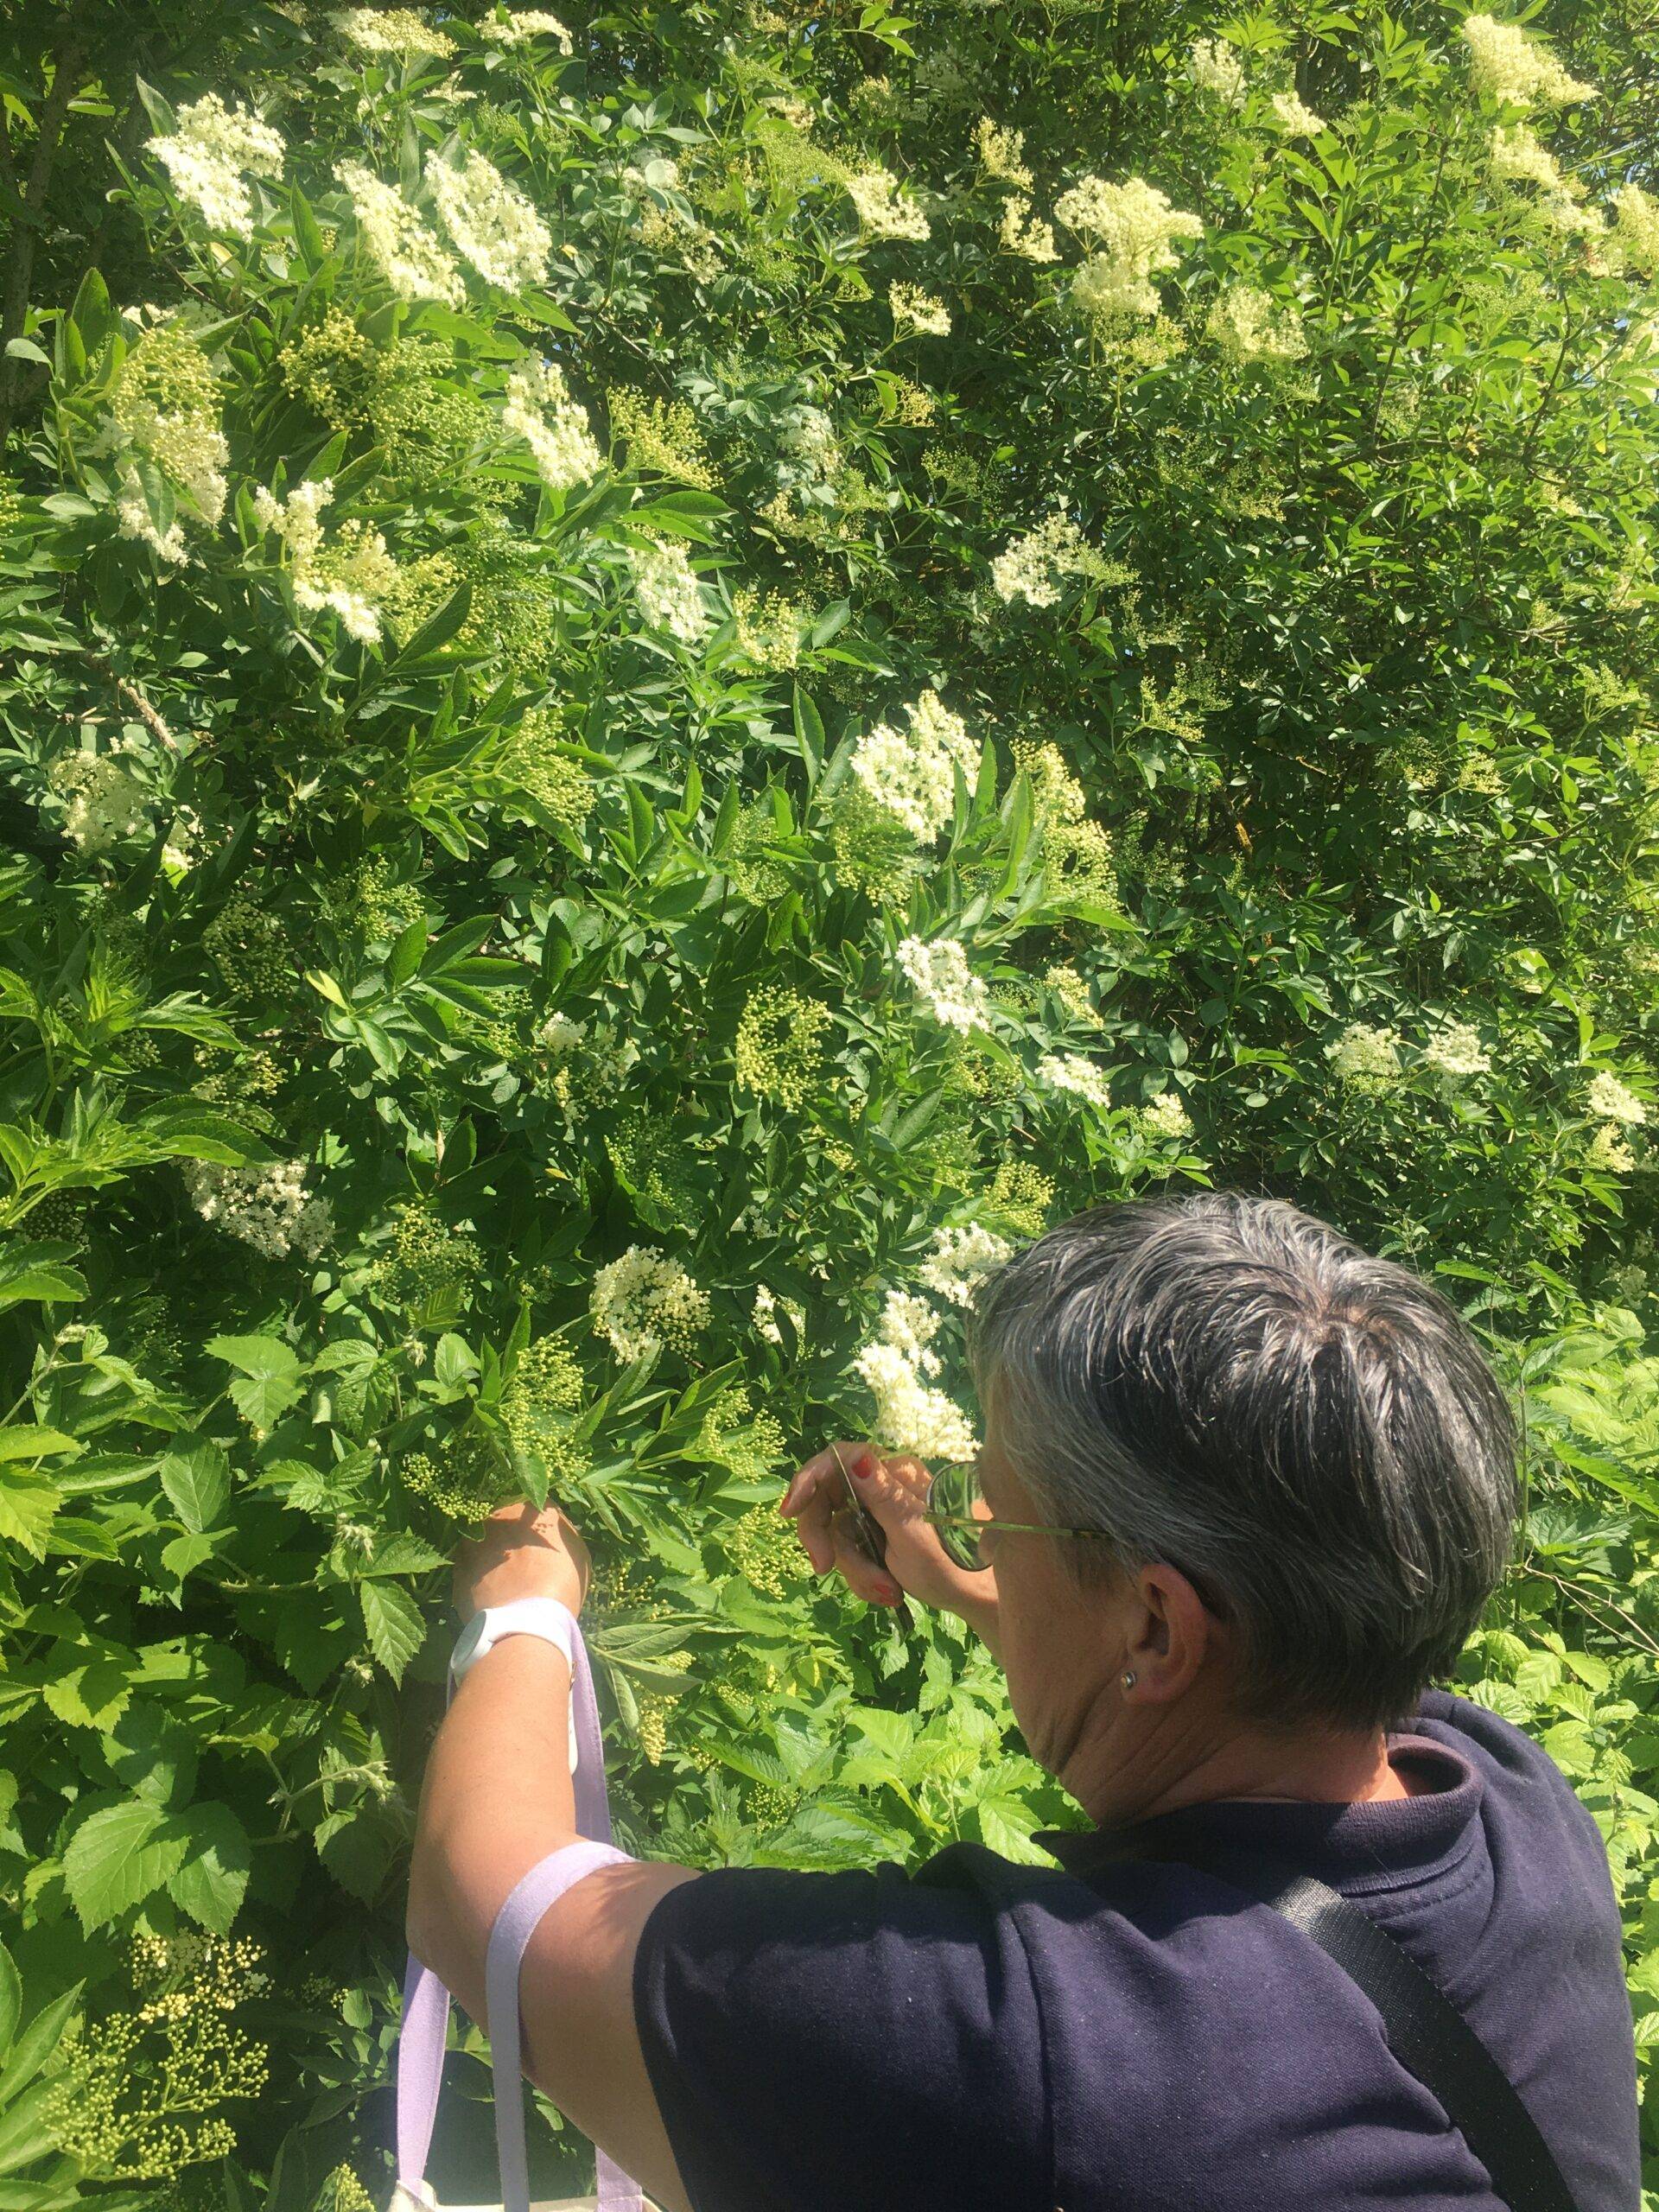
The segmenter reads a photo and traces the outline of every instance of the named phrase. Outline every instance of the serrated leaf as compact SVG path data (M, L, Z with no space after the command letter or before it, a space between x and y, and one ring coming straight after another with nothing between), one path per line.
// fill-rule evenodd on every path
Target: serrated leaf
M46 1542L51 1523L61 1503L61 1492L42 1477L22 1471L0 1476L0 1539L15 1543L38 1560L46 1557Z
M186 1847L184 1837L167 1827L167 1817L158 1806L134 1798L92 1814L77 1829L62 1857L65 1887L87 1933L111 1922L166 1885L182 1860Z
M402 1574L429 1572L447 1565L446 1555L411 1532L396 1532L378 1539L372 1554L357 1572L361 1579L375 1579Z
M17 1423L0 1429L0 1464L28 1459L35 1460L67 1452L77 1452L80 1447L75 1439L57 1429L31 1423Z
M291 1346L270 1336L217 1336L208 1340L207 1351L239 1370L229 1386L229 1394L245 1420L255 1428L269 1429L300 1397L302 1364Z
M183 1440L183 1449L177 1443L162 1459L158 1475L163 1491L186 1530L198 1535L214 1525L223 1512L231 1495L229 1463L222 1448L210 1439Z
M175 1903L209 1932L223 1936L233 1923L245 1895L251 1863L251 1850L246 1833L234 1812L221 1803L196 1803L174 1817L173 1825L185 1838L184 1859L168 1880L168 1890Z
M395 1682L400 1681L404 1669L425 1641L425 1625L416 1602L396 1582L362 1581L357 1587L365 1630L372 1655Z
M394 1853L393 1840L383 1823L368 1812L355 1809L327 1816L314 1831L314 1840L322 1862L346 1890L365 1903L374 1902L385 1883Z

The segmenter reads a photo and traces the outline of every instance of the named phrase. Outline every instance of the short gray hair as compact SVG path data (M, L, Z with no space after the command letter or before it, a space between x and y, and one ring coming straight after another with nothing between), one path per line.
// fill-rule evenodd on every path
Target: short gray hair
M1242 1637L1241 1712L1263 1721L1316 1719L1368 1730L1402 1720L1433 1678L1448 1674L1510 1557L1517 1508L1515 1424L1503 1391L1465 1320L1433 1286L1284 1201L1223 1192L1104 1205L1052 1230L1007 1261L982 1284L969 1325L969 1355L982 1407L1010 1465L1050 1520L1105 1531L1113 1560L1128 1568L1162 1560L1187 1573ZM1100 1573L1103 1545L1060 1539L1080 1578Z

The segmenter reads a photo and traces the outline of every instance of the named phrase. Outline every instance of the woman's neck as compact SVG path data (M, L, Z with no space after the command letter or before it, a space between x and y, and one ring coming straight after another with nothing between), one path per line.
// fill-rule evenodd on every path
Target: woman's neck
M1066 1782L1084 1808L1103 1827L1144 1820L1195 1804L1225 1799L1344 1804L1388 1802L1417 1794L1409 1775L1390 1764L1385 1732L1349 1733L1313 1728L1299 1732L1233 1729L1212 1733L1172 1711L1132 1746L1119 1739L1097 1745L1094 1757L1081 1745Z

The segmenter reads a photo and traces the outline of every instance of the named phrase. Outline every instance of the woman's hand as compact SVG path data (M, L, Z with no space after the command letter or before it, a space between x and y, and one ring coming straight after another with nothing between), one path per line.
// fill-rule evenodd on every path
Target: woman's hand
M551 1597L579 1616L590 1577L590 1559L585 1542L563 1513L551 1503L539 1511L527 1503L500 1508L484 1523L477 1537L463 1544L456 1554L454 1593L456 1610L464 1622L481 1610L529 1597Z
M883 1459L868 1444L842 1441L826 1447L801 1467L785 1493L779 1510L792 1520L815 1572L839 1571L853 1592L873 1604L896 1605L903 1593L965 1619L995 1646L997 1600L994 1573L964 1571L948 1560L934 1529L922 1517L930 1471L917 1459L901 1455ZM858 1528L849 1504L843 1465L859 1499L883 1529L887 1544L887 1567L876 1565L859 1546Z

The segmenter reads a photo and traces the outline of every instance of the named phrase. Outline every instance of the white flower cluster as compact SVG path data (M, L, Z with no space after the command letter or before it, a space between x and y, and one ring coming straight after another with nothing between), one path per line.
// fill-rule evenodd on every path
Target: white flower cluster
M1230 358L1242 364L1286 364L1302 359L1308 352L1299 310L1293 305L1279 306L1266 289L1246 284L1227 286L1212 306L1207 325L1208 334Z
M1024 132L1002 127L988 116L981 118L975 129L975 143L982 166L989 176L1011 184L1027 193L1033 188L1033 178L1024 159Z
M876 1403L873 1426L876 1441L888 1450L949 1462L970 1459L978 1448L975 1431L952 1400L929 1378L938 1372L939 1358L931 1347L942 1318L922 1300L903 1292L889 1292L875 1338L862 1348L853 1363L854 1370L871 1391Z
M526 9L486 17L477 26L480 38L509 48L519 47L539 38L551 38L567 56L575 52L571 35L559 18L546 10Z
M591 434L588 412L571 397L562 368L556 363L537 358L510 373L502 418L504 427L528 442L543 479L553 490L567 491L593 478L602 464L602 455Z
M1095 316L1123 314L1156 315L1160 304L1151 278L1177 264L1176 238L1202 236L1204 226L1198 217L1173 209L1165 194L1137 176L1116 185L1092 175L1084 177L1056 202L1056 217L1076 232L1100 238L1103 249L1084 263L1074 281L1074 297L1084 310Z
M1052 264L1059 258L1052 226L1033 216L1031 200L1019 194L1011 194L1005 202L1000 225L1000 236L1004 247L1037 264Z
M1243 104L1246 88L1243 65L1236 48L1217 37L1200 37L1191 48L1188 56L1187 71L1194 85L1230 109L1236 109Z
M649 626L665 631L686 645L696 645L706 633L709 622L698 579L683 547L664 540L644 549L627 549L639 608Z
M556 1011L543 1021L537 1033L539 1042L545 1052L561 1057L577 1049L587 1034L587 1024Z
M1271 115L1277 128L1287 137L1316 136L1326 127L1322 118L1305 105L1294 88L1273 95L1270 104Z
M852 758L852 773L877 802L902 823L919 842L931 843L951 821L955 804L955 766L959 766L970 783L977 772L977 753L961 717L944 707L936 692L928 689L906 712L911 726L907 734L886 723L877 724L861 738Z
M410 302L430 299L454 308L465 299L464 285L455 263L435 232L396 188L385 183L360 164L348 162L340 164L335 172L352 200L359 234L365 248L398 296Z
M1101 576L1105 567L1099 555L1089 546L1077 525L1058 508L1034 530L1014 539L991 563L992 582L999 596L1007 602L1023 596L1032 607L1048 607L1058 601L1065 578L1077 576Z
M912 936L903 940L897 950L898 963L935 1020L963 1034L991 1028L989 997L985 984L973 971L962 943L949 938L927 942Z
M1595 1076L1587 1090L1586 1111L1593 1118L1627 1126L1639 1126L1648 1119L1648 1107L1629 1087L1610 1072L1603 1070Z
M1184 1140L1193 1135L1193 1125L1185 1103L1175 1091L1166 1091L1138 1109L1137 1119L1143 1135L1157 1139Z
M1014 1248L1007 1240L977 1223L958 1227L945 1226L937 1231L929 1255L918 1270L918 1279L925 1288L957 1306L969 1306L982 1278L1009 1256Z
M479 153L470 150L458 170L432 151L427 155L424 175L444 226L461 256L486 282L510 294L545 281L552 245L551 234L524 194Z
M111 754L97 754L74 750L59 755L48 772L49 789L67 804L64 833L84 855L95 857L121 840L149 827L143 789L122 761Z
M1627 261L1646 276L1659 270L1659 201L1633 181L1625 181L1612 196L1621 244Z
M788 410L780 419L778 433L779 448L798 465L800 472L813 479L823 480L835 474L842 464L842 452L832 418L825 410L811 404L804 404Z
M1039 1060L1036 1071L1039 1080L1052 1089L1080 1096L1102 1113L1110 1110L1109 1084L1106 1072L1082 1055L1069 1052L1047 1055Z
M327 1198L307 1195L305 1162L294 1160L265 1166L231 1166L202 1160L182 1161L181 1171L189 1197L200 1217L269 1258L281 1259L293 1253L311 1260L324 1248L333 1231L332 1207Z
M381 534L356 521L346 523L333 545L324 548L321 512L333 499L332 479L303 481L280 501L263 486L254 490L254 512L263 528L276 532L289 555L295 603L307 612L334 611L350 636L364 643L378 643L382 632L377 607L396 586L397 572Z
M1423 1064L1451 1083L1491 1071L1491 1057L1484 1049L1478 1029L1472 1024L1452 1020L1446 1023L1432 1035L1423 1048Z
M1402 1077L1398 1033L1393 1030L1355 1022L1350 1025L1333 1046L1326 1048L1333 1073L1344 1083L1362 1092L1376 1092L1394 1087Z
M240 105L228 109L218 94L210 92L177 110L175 133L149 138L146 149L163 165L179 196L196 207L210 227L247 238L252 232L252 200L247 181L249 176L280 177L285 149L278 133Z
M1630 1173L1637 1166L1636 1154L1621 1136L1618 1126L1611 1122L1601 1125L1585 1152L1586 1164L1592 1168L1615 1174Z
M921 335L948 336L951 327L951 317L944 302L912 286L895 282L889 289L889 303L896 330L907 325Z
M874 236L924 241L931 235L927 219L915 201L902 193L891 172L880 167L848 177L845 188L866 229Z
M781 1313L789 1319L798 1338L804 1334L804 1311L798 1304L786 1298L779 1299L765 1283L756 1287L753 1306L753 1317L756 1332L763 1340L780 1345L784 1340L777 1316Z
M393 55L406 60L421 54L442 59L454 54L454 41L429 25L419 13L410 9L379 9L360 5L336 13L333 21L343 37L363 52Z
M186 564L191 558L181 521L175 518L164 530L157 527L137 472L127 467L121 471L115 508L118 529L123 536L147 543L161 560L177 565Z
M1594 98L1595 87L1573 79L1545 43L1517 23L1499 22L1487 13L1467 17L1459 32L1470 48L1471 76L1478 90L1497 99L1527 107L1536 105L1557 107Z
M625 1362L645 1357L666 1344L683 1350L708 1324L710 1301L681 1263L656 1249L633 1245L596 1274L589 1302L594 1327Z

